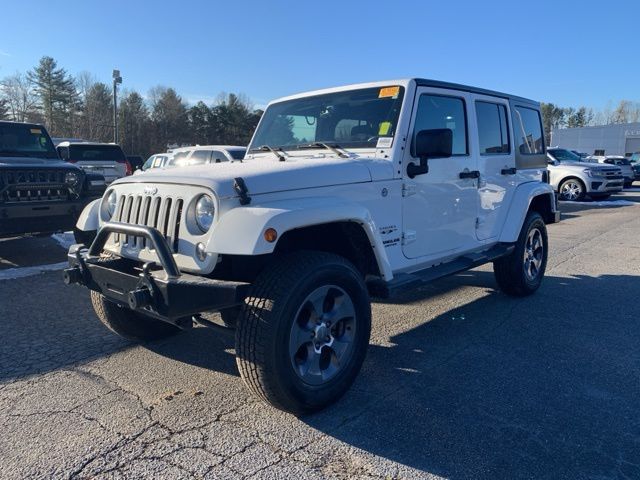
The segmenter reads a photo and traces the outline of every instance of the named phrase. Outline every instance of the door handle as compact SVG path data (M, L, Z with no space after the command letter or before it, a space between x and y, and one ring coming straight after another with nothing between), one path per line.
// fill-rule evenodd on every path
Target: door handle
M517 173L517 169L514 167L510 168L506 168L501 170L501 174L504 175L514 175Z
M480 172L477 170L473 170L471 171L464 171L459 173L459 178L462 179L476 179L480 177Z

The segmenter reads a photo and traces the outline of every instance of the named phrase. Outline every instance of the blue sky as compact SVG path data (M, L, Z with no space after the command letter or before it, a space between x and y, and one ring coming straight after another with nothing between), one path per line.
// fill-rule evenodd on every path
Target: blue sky
M125 86L146 93L150 87L160 85L173 86L190 103L202 98L209 103L222 91L244 93L259 105L277 97L301 91L355 82L418 76L491 88L565 106L585 105L599 108L623 98L640 101L639 21L640 4L637 0L581 1L407 1L243 1L123 1L7 1L2 8L3 23L0 32L0 77L32 68L43 54L52 56L72 74L87 70L103 81L110 81L112 67L121 69Z

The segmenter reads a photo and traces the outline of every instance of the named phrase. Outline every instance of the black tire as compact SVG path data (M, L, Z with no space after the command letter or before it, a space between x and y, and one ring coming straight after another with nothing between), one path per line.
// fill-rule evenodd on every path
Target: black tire
M74 238L77 244L81 244L88 247L92 244L98 232L94 230L89 231L85 231L81 230L74 226L73 230Z
M252 392L275 407L296 414L301 414L319 410L336 401L348 390L360 370L368 347L371 325L370 299L362 276L350 262L339 256L327 252L295 252L280 259L262 272L255 281L241 313L236 331L236 346L237 364L242 378ZM306 373L317 382L313 384L304 380L299 366L294 366L300 359L290 353L294 339L294 331L303 331L301 324L315 325L312 335L322 336L332 344L323 344L315 338L301 345L298 351L308 352L310 365L317 354L318 375ZM320 317L313 315L310 297L325 288L328 294L319 304L323 312ZM337 361L338 368L333 361L339 356L332 348L349 343L349 355ZM352 307L353 317L329 316L341 309L340 305ZM324 317L336 319L333 326L326 330L317 330L326 327ZM323 355L330 358L323 371L321 364ZM332 369L331 375L324 381L324 373ZM328 303L329 295L335 295ZM336 332L339 327L342 333Z
M566 201L568 200L573 201L583 201L585 197L586 188L583 182L577 178L572 177L563 180L560 184L558 190L559 195L559 199Z
M514 250L511 254L494 262L494 274L499 287L506 294L519 297L533 294L539 287L545 274L548 254L548 240L546 226L540 214L531 210L526 217ZM540 265L535 270L535 275L533 275L533 260L528 264L525 255L531 235L534 231L539 232L542 249L540 253ZM538 250L534 249L534 254Z
M181 329L173 325L146 316L133 311L126 307L122 307L108 300L101 294L91 290L91 299L95 313L103 324L112 331L120 336L133 341L145 341L161 339L175 334L181 331Z
M591 196L590 194L591 199L597 201L608 200L611 196L611 194L599 194L601 195L596 194L592 194Z

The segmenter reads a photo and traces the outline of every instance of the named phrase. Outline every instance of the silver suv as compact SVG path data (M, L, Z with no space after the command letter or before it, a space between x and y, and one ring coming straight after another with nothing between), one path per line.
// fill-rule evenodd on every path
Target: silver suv
M611 194L619 192L623 189L623 176L620 167L604 165L587 161L569 150L560 148L549 148L547 152L550 183L558 193L561 200L578 201L584 200L586 196L599 200L609 198Z

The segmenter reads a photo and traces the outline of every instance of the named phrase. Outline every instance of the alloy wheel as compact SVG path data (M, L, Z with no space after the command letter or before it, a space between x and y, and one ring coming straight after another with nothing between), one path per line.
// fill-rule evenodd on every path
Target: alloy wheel
M301 380L310 385L320 385L334 378L348 363L354 349L356 324L356 314L355 307L351 298L342 288L334 285L326 285L316 289L308 295L297 312L291 328L289 347L290 358L295 372Z
M536 279L540 273L544 256L544 246L542 232L537 228L533 228L528 233L524 251L524 269L527 280L532 281Z

